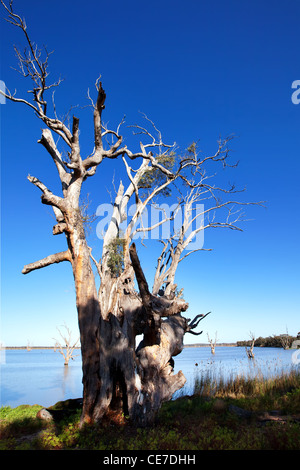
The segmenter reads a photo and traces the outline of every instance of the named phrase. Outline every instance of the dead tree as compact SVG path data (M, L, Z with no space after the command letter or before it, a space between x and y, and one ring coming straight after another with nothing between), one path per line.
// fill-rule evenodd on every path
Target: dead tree
M210 344L212 354L215 354L215 349L217 341L217 331L215 334L215 339L214 341L210 338L208 332L207 334L208 340Z
M134 134L139 135L139 150L131 151L124 143L120 131L123 120L116 130L109 129L104 123L102 115L105 107L106 94L99 78L96 82L96 97L89 92L88 97L93 113L94 138L89 155L81 155L79 118L74 116L70 128L57 114L54 100L49 100L49 95L62 81L49 82L49 52L41 50L31 41L25 21L14 11L12 1L7 5L1 0L9 22L22 31L27 47L23 53L15 47L21 75L32 80L33 87L29 92L32 100L17 97L7 89L2 93L8 101L23 104L32 110L44 127L39 142L55 163L63 195L57 196L37 177L28 175L28 180L41 191L41 202L52 207L56 221L52 231L54 235L63 234L66 241L66 249L26 265L22 272L26 274L55 263L67 262L71 264L74 277L83 369L83 408L81 422L99 421L112 408L123 409L135 423L144 425L153 422L159 407L185 384L183 372L173 373L173 357L181 352L185 333L198 334L194 330L205 315L201 314L191 321L181 315L188 310L188 304L179 293L175 281L175 274L180 262L192 253L204 249L199 246L185 253L193 238L204 229L224 227L240 231L241 214L233 208L245 203L234 200L231 195L238 192L234 186L223 188L211 182L206 166L236 166L229 163L231 137L219 140L216 152L208 156L200 155L194 142L185 152L179 152L176 146L164 143L160 132L151 120L145 117L145 126L134 125ZM80 208L80 197L83 183L95 175L102 162L110 158L125 168L127 180L119 183L109 224L103 239L101 260L96 259L87 241L84 225L84 217ZM169 195L171 186L176 193L184 215L182 224L163 241L163 249L158 259L152 293L145 278L133 239L139 231L145 234L176 217L176 210L155 224L137 226L147 208L162 195ZM195 214L193 204L197 201L205 201L205 209ZM131 200L135 201L135 208L129 219L127 209ZM201 215L204 223L191 230L192 224ZM143 340L136 349L136 335L143 335ZM120 227L127 217L125 233L120 234ZM60 137L61 150L54 139L55 135ZM100 286L96 285L96 272L100 280ZM133 284L136 277L138 293Z
M290 337L288 333L288 329L286 327L286 334L283 334L279 336L279 339L281 344L283 348L284 349L286 350L290 348L292 342L292 338Z
M68 366L70 360L74 360L75 355L74 354L74 349L76 349L79 345L79 337L74 343L72 340L72 334L70 329L65 325L64 326L66 333L62 333L60 329L58 327L57 329L61 338L60 340L55 339L55 342L54 351L57 351L63 356L64 360L64 366Z
M254 334L250 332L251 342L249 347L245 346L247 357L250 359L254 359L254 352L253 352L255 341L255 336Z

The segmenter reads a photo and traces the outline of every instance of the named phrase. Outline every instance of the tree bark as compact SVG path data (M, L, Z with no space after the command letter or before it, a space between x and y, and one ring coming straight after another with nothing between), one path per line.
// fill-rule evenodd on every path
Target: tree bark
M91 266L90 257L90 251L85 239L83 227L79 212L73 209L69 214L67 238L69 248L72 254L72 264L76 293L76 302L80 335L83 375L83 403L82 422L88 422L94 420L98 402L98 391L100 386L99 365L99 356L100 352L99 337L100 308L98 300L94 274Z

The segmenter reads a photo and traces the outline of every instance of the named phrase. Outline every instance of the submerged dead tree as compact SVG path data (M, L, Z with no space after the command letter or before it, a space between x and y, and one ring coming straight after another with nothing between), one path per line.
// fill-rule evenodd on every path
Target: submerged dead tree
M66 324L64 324L65 333L63 333L57 326L57 329L61 338L60 340L55 339L55 344L54 349L55 353L57 351L63 356L64 360L64 366L68 366L70 360L74 360L74 359L77 355L74 354L74 349L78 348L79 346L79 338L75 341L76 342L72 341L72 333L70 329L68 328Z
M139 425L152 423L163 401L168 400L185 384L183 372L173 373L174 357L182 351L185 333L201 334L194 331L205 315L200 313L191 321L183 316L189 307L175 283L175 274L180 262L192 253L204 249L199 245L187 251L191 243L200 232L209 228L225 227L240 231L241 213L233 208L244 203L233 200L231 194L238 192L234 186L223 188L211 183L208 166L229 166L229 138L219 141L217 151L208 157L199 154L195 142L183 153L174 146L163 143L161 133L145 115L145 126L134 125L134 134L139 135L139 151L131 151L124 143L120 130L123 120L115 131L104 125L102 116L107 96L99 78L96 82L96 96L88 95L92 107L94 139L89 156L81 154L79 117L73 116L70 128L57 114L53 98L49 100L49 95L62 81L50 82L48 69L49 53L39 49L30 38L25 21L14 11L12 1L7 5L1 0L9 22L21 30L26 43L24 53L15 47L21 75L32 80L31 100L18 97L7 89L2 93L11 102L22 103L32 110L44 127L39 141L55 164L61 185L62 195L56 195L37 177L28 175L28 180L41 191L41 203L52 207L56 221L52 235L63 234L67 243L64 250L24 266L22 273L26 274L55 263L67 262L71 264L74 277L83 369L83 400L82 423L100 420L111 409L122 410ZM80 199L83 183L94 176L105 159L112 159L124 169L127 182L120 181L116 194L109 224L103 238L101 259L96 259L88 242L85 229L85 217L81 210ZM180 225L173 224L168 237L162 240L162 251L158 257L152 292L147 283L133 238L140 232L143 236L167 222L174 222L180 210L182 215ZM160 196L169 197L172 189L177 196L177 208L154 224L145 225L141 219L147 208L158 201ZM133 200L134 208L129 218L127 209ZM195 210L196 201L204 205L201 210ZM60 137L61 150L54 139L55 135ZM137 348L136 338L139 334L143 338ZM120 228L125 220L126 227L122 234ZM96 282L96 274L100 280L100 286ZM201 224L193 224L201 218Z
M213 354L215 354L215 349L218 338L217 340L217 332L215 333L215 337L214 342L212 338L210 338L208 332L207 334L209 344L210 342L211 352Z
M245 346L246 353L248 358L250 359L254 359L255 356L253 351L255 343L255 336L251 331L250 333L251 341L249 347Z

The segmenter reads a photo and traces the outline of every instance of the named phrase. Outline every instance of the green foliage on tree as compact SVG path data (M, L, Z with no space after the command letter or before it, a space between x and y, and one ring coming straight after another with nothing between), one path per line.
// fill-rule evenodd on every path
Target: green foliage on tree
M161 172L159 168L150 167L145 173L142 177L139 182L138 187L144 190L143 192L146 196L148 191L153 190L155 186L159 186L163 184L167 180L167 176ZM155 158L156 162L164 166L167 170L173 171L175 165L176 157L175 152L170 152L167 154L160 155ZM171 195L171 190L169 186L160 191L160 195L166 196L167 197Z
M116 237L109 243L108 247L109 253L108 266L110 270L113 277L119 277L122 272L123 272L124 266L124 248L125 240L121 238L117 237Z

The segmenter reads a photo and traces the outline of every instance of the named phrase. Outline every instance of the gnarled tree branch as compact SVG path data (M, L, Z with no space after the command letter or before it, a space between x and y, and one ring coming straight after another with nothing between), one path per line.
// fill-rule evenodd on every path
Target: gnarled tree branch
M27 274L33 271L53 264L58 263L65 261L67 261L71 262L72 260L71 254L69 250L68 250L61 252L47 256L47 257L35 262L25 265L22 271L23 274Z
M55 206L61 210L63 210L65 205L64 200L64 199L60 197L53 194L38 178L28 175L27 179L33 184L40 189L43 193L42 197L41 198L43 204Z
M191 322L188 318L187 321L187 325L186 332L195 335L199 335L203 333L203 331L199 332L195 332L193 331L204 318L212 312L209 312L205 314L198 314Z

